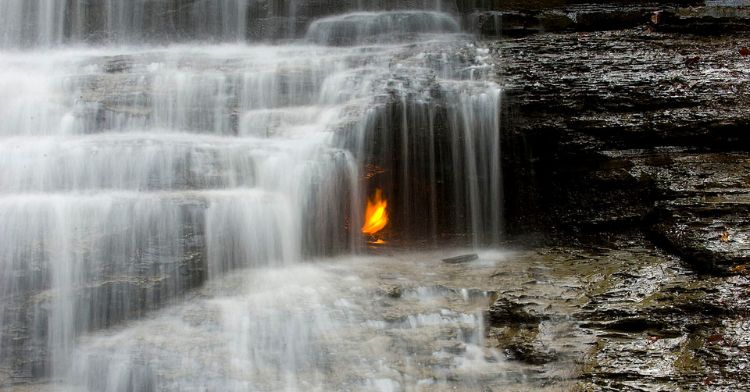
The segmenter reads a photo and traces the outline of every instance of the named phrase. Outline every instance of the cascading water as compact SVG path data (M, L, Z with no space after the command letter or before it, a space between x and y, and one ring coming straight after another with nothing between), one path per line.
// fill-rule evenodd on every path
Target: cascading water
M366 239L360 233L366 196L378 183L394 201L394 237L427 236L436 240L440 233L467 234L474 245L498 240L501 230L499 135L500 88L489 81L482 50L469 44L450 15L433 11L358 12L312 22L305 38L274 45L240 43L254 27L253 15L285 15L287 25L306 9L304 2L150 0L112 1L1 0L0 15L0 236L0 387L33 383L40 389L107 391L185 390L389 390L450 387L448 369L424 375L429 366L393 357L412 355L398 345L440 328L461 331L455 337L479 352L476 360L487 366L481 315L470 300L467 309L434 303L434 292L415 290L409 302L428 304L398 319L383 321L362 296L374 284L353 271L374 269L371 262L314 263L300 266L299 261L358 252ZM402 335L388 353L360 352L349 346L395 333ZM470 356L454 356L446 355L444 368L466 373L465 385L477 386L470 370L462 368ZM365 181L369 166L377 166L383 174ZM441 1L415 5L440 9ZM348 6L369 10L375 2ZM297 34L288 28L276 38Z

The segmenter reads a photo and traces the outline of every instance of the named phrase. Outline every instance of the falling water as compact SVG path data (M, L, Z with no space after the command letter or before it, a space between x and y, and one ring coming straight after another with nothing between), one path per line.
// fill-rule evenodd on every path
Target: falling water
M443 233L467 235L473 245L497 241L501 234L501 196L499 116L501 88L488 81L492 68L484 62L487 52L470 44L451 15L434 11L444 6L441 2L423 2L428 11L358 12L318 19L301 35L295 28L304 23L305 2L149 0L2 0L0 10L0 236L0 387L29 383L60 390L121 391L172 390L396 390L400 387L446 383L449 376L397 379L392 361L356 354L341 344L392 329L453 328L464 331L455 339L483 351L482 317L478 310L425 308L397 323L383 323L353 296L373 283L327 263L300 265L301 261L361 252L366 239L360 233L365 198L377 184L393 199L396 218L390 235L407 239L426 233L435 241ZM276 45L246 42L256 25L283 16L287 28L261 38L299 38ZM356 364L337 377L331 376L344 364ZM349 8L371 9L374 2L361 2ZM383 174L366 181L371 166ZM415 376L422 365L409 363ZM416 294L415 302L432 300Z

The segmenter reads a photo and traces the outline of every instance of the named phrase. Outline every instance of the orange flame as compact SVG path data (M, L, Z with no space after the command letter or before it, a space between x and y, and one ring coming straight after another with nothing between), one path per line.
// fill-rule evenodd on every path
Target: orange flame
M375 194L368 201L366 210L365 223L361 230L365 234L371 235L375 234L385 228L389 221L387 206L388 205L387 201L382 198L382 189L376 189Z

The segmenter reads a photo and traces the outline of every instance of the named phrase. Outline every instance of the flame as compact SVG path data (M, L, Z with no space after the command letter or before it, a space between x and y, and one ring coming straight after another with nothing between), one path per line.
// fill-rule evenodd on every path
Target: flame
M387 206L388 205L387 201L382 198L382 189L376 189L375 194L368 201L366 210L365 223L362 229L363 234L373 235L385 228L389 221Z

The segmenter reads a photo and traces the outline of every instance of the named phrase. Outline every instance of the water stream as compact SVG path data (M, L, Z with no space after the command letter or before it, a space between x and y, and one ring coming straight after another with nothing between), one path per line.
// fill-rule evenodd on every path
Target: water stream
M471 292L439 285L441 272L450 271L425 257L345 258L283 268L258 269L250 273L232 274L210 284L185 303L123 330L92 335L83 340L75 355L79 360L72 371L76 386L91 390L194 390L197 386L211 390L246 391L385 391L480 390L487 379L496 385L499 380L511 385L518 380L501 353L485 347L482 311L488 300L489 293L476 288ZM480 276L466 276L460 282L471 287L483 284ZM504 261L500 254L486 260L483 270L489 274L494 263Z
M465 239L466 245L492 244L501 237L500 108L502 89L492 81L485 50L476 46L439 2L425 2L426 11L360 11L316 19L303 34L289 28L273 42L254 42L249 34L258 2L245 0L203 1L105 1L1 0L0 5L0 271L0 387L95 391L224 391L435 390L439 387L478 390L482 375L501 373L500 356L485 346L481 309L490 301L484 291L465 296L428 288L435 285L423 269L401 274L398 257L363 259L368 239L360 233L366 197L379 186L392 201L393 224L383 235L406 244L413 237L437 242L445 233ZM424 288L406 294L409 309L390 316L388 307L369 298L384 273L399 279L421 280ZM284 14L285 23L294 23L300 3L268 2L263 15ZM369 2L352 8L371 9Z

